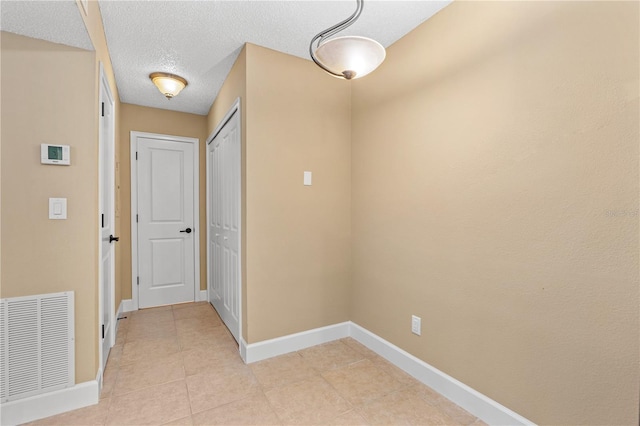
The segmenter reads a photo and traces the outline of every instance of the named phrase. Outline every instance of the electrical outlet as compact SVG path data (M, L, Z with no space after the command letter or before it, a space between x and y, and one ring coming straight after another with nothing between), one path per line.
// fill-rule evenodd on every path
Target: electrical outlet
M412 315L411 329L413 333L417 335L421 335L421 318L414 315Z

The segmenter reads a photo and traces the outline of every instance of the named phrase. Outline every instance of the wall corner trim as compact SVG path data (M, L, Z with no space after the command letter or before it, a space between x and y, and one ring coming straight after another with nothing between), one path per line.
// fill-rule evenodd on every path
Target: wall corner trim
M0 422L3 426L22 424L69 411L96 404L99 402L99 384L97 380L93 380L77 384L72 387L30 397L5 403L0 406Z

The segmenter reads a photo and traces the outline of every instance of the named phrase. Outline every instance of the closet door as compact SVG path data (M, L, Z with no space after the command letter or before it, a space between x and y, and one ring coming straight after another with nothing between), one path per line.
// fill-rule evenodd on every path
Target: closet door
M239 109L234 112L208 145L207 161L208 212L209 260L208 287L210 301L237 341L240 337L240 287L241 283L240 272L240 222L241 188L240 184L241 158L241 145L239 125Z

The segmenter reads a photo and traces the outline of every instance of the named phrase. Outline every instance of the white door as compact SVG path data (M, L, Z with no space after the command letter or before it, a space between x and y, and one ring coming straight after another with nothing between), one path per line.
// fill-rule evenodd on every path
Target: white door
M208 145L208 174L207 178L208 194L208 230L209 242L208 246L209 266L208 284L210 301L237 341L240 335L240 207L241 203L240 168L240 160L241 146L239 126L239 112L236 108L235 113L226 122Z
M114 292L115 284L114 280L115 264L114 243L118 240L115 236L114 191L115 184L114 167L114 104L108 88L108 84L101 68L100 91L99 146L99 187L100 199L99 203L100 215L99 221L101 245L100 252L100 311L101 365L104 372L110 349L114 341Z
M137 225L138 237L138 304L140 308L194 301L196 288L195 235L197 225L194 205L195 189L195 175L194 170L197 152L197 144L163 138L137 137L137 207L138 221Z

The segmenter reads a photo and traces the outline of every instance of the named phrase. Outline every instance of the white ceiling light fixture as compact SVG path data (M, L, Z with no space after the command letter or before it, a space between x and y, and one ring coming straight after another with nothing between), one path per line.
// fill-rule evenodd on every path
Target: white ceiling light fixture
M154 72L149 75L149 77L156 86L161 93L168 99L170 99L178 95L189 83L183 78L174 74L158 72Z
M371 73L384 61L386 54L384 47L376 41L369 38L357 36L346 36L328 39L353 24L359 17L363 9L363 0L357 0L357 7L355 12L347 19L317 34L311 41L309 50L312 60L321 68L331 75L348 80L359 78Z

